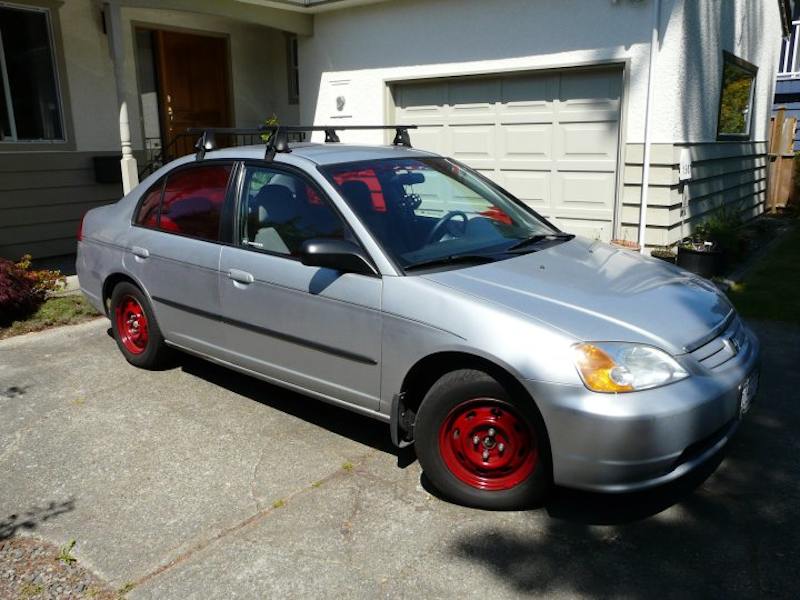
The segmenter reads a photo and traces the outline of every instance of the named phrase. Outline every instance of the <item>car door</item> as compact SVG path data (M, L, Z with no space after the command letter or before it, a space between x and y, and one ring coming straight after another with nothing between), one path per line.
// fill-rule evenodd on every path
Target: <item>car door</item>
M142 283L151 299L158 323L166 339L185 348L218 357L225 345L224 328L220 320L219 272L221 220L224 213L229 183L234 166L232 162L202 161L175 168L145 194L135 215L130 247L124 259L126 269Z
M244 165L240 175L235 244L223 247L220 262L222 311L228 325L228 347L240 365L269 377L328 397L373 410L379 406L381 331L382 323L380 309L382 282L379 276L369 276L303 265L298 258L299 246L307 239L353 237L343 219L316 184L298 170L261 163Z

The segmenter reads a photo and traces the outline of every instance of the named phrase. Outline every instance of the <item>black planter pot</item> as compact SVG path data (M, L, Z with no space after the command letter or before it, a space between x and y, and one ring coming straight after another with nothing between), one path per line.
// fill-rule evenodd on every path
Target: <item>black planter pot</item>
M708 278L721 274L724 268L725 262L723 253L715 250L709 251L700 251L680 246L678 249L677 260L677 265L695 274Z

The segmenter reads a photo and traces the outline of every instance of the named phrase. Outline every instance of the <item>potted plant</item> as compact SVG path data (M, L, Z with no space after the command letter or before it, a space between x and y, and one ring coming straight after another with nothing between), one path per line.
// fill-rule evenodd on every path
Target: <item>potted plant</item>
M697 274L708 278L721 274L727 266L741 255L743 249L742 244L741 221L737 210L730 208L725 208L718 211L703 223L697 227L692 235L681 243L678 248L677 261L678 266Z

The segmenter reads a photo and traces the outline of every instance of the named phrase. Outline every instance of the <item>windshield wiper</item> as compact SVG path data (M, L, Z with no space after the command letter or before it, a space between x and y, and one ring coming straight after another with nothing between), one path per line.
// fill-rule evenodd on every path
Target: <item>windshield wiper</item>
M462 264L482 264L497 261L496 257L484 254L457 254L419 262L404 267L404 271L410 271L443 266Z
M506 252L511 252L522 249L546 240L572 240L576 235L562 232L553 232L555 233L541 234L537 234L518 242L506 249Z

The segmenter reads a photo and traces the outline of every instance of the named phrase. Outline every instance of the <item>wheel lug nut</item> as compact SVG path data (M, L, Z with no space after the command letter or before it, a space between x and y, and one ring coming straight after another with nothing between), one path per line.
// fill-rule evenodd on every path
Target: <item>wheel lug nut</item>
M488 461L489 457L489 452L488 450L484 450L482 456L484 461Z
M489 437L494 437L496 434L496 432L494 428L490 428L488 432Z
M503 443L499 443L497 447L498 448L498 452L503 453L505 449L505 447Z
M474 445L476 445L476 446L480 443L480 439L478 435L475 435L472 440Z

